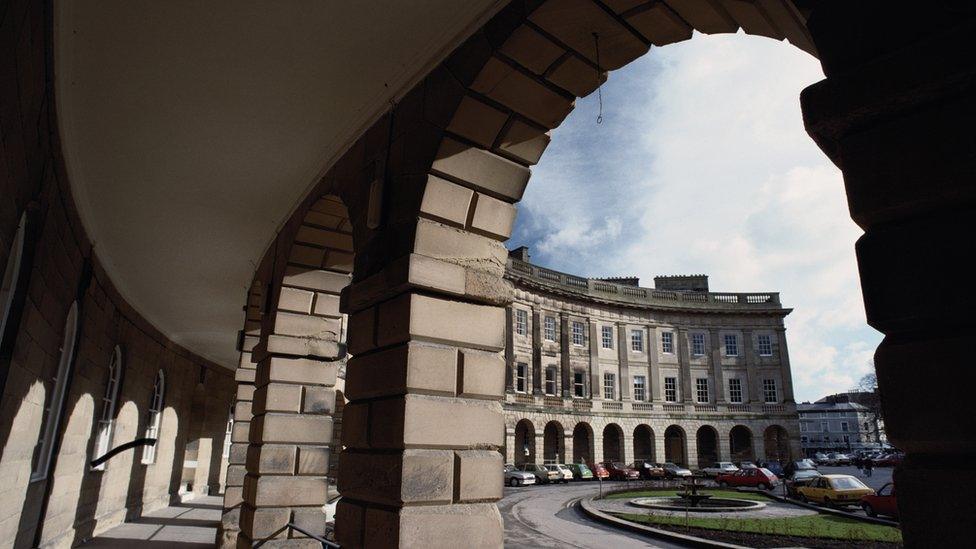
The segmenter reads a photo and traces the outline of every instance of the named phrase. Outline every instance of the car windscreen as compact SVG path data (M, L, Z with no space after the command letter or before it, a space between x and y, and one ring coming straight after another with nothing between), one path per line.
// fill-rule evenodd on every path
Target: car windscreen
M843 477L839 478L829 479L833 488L837 490L851 490L868 488L860 481L853 477Z
M617 469L623 469L627 467L622 463L618 462L612 462L612 466Z
M775 476L769 469L765 468L760 468L759 470L763 472L766 476L770 477Z

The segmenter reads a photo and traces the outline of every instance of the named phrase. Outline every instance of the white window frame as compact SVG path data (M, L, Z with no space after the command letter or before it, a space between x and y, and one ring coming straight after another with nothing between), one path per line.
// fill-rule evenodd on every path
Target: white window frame
M528 335L528 312L523 309L515 308L515 330L517 335L524 336Z
M7 261L0 284L0 333L0 339L5 335L8 327L7 325L11 315L17 287L20 283L23 255L25 250L27 217L25 212L21 217L14 239L9 250ZM4 342L0 340L0 347Z
M678 393L677 392L677 377L664 377L664 386L665 402L677 402Z
M557 383L558 372L556 367L552 366L545 367L544 376L544 393L549 396L555 396L558 390Z
M636 401L646 401L646 377L643 375L635 375L633 378L633 399Z
M741 379L737 378L729 378L729 399L730 403L743 403L743 397L742 384Z
M772 348L772 340L771 335L767 334L757 334L757 351L759 356L766 357L770 357L773 355Z
M631 336L631 351L639 353L644 353L644 344L643 331L640 329L632 329L630 334Z
M585 398L586 394L586 389L585 385L586 379L586 373L582 371L575 371L573 374L573 383L574 397L579 398Z
M705 356L705 334L698 332L700 333L692 333L692 356Z
M528 373L528 364L523 362L517 362L515 366L515 379L514 390L518 393L525 393L527 389Z
M573 321L571 325L572 333L572 341L573 345L578 346L583 346L585 342L584 330L583 323L578 321Z
M842 433L843 432L849 432L849 423L845 421L840 423Z
M763 379L763 391L764 403L771 404L778 403L778 393L776 380L771 378Z
M661 333L662 353L669 354L674 354L674 331L664 331Z
M155 438L157 442L153 445L147 445L143 447L141 463L145 465L150 465L155 463L156 458L158 451L165 394L165 374L163 370L159 369L154 380L153 391L149 407L147 411L147 419L144 438Z
M601 326L601 340L602 348L607 349L613 349L613 327L609 326Z
M556 339L556 322L554 317L550 316L544 316L544 339L548 341L554 342Z
M827 421L821 421L820 424L821 428L821 432L825 433L829 432L829 422Z
M45 479L48 475L53 455L54 442L60 427L63 405L67 395L68 385L78 341L79 320L78 301L73 301L65 320L58 370L52 387L48 406L44 413L42 426L40 431L41 435L37 445L35 459L30 478L31 482Z
M109 367L108 378L105 389L105 393L102 398L102 410L98 425L98 437L96 443L95 458L100 457L112 449L112 439L114 432L115 414L122 381L123 370L122 353L120 346L116 344ZM91 469L99 471L105 470L106 461Z
M225 429L225 437L223 442L222 455L223 458L229 458L232 442L233 428L235 420L234 419L234 406L232 403L229 407L229 414Z
M615 373L609 372L604 372L603 377L603 391L604 399L609 400L616 400L616 377Z
M739 355L738 334L725 334L723 338L725 354L725 356L730 357L738 357Z
M696 384L695 388L696 392L696 402L706 404L710 402L710 395L708 378L696 378Z

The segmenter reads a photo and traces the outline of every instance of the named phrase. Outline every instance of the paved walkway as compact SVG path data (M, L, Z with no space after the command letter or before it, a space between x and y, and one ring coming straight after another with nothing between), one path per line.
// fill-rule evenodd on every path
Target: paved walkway
M97 536L82 547L116 548L120 549L137 547L155 549L213 549L215 542L217 527L221 517L222 496L202 496L149 513L131 522L124 523Z

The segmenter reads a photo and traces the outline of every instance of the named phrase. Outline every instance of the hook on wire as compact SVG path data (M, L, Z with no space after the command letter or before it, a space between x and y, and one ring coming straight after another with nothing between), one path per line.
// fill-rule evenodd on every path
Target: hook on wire
M594 38L596 53L596 63L597 67L596 71L597 87L599 107L598 115L596 120L597 124L602 124L603 118L602 114L603 108L602 92L601 71L599 39L599 34L595 31L591 33Z

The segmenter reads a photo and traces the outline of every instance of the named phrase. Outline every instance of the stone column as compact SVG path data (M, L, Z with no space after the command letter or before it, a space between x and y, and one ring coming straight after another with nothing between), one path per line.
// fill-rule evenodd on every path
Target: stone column
M560 382L562 390L561 393L563 397L567 398L571 397L571 381L572 375L570 346L568 336L565 340L561 340L560 367ZM561 326L568 326L570 322L566 314L561 313Z
M725 392L726 384L722 368L722 355L721 350L720 335L717 329L711 328L708 333L710 352L710 359L715 388L714 386L715 400L716 404L725 404Z
M630 379L628 350L629 352L628 328L626 323L619 322L616 324L618 345L618 375L620 391L620 401L631 401Z
M542 338L540 322L541 318L540 311L537 307L533 307L531 320L532 319L531 343L532 351L532 394L541 396L544 392L543 387L544 379L542 361Z
M688 345L687 328L677 328L676 333L677 337L675 342L679 365L682 400L685 405L694 403L693 392L693 386L691 376L690 362Z
M515 464L515 429L506 427L505 430L505 463Z
M599 326L596 321L590 319L589 324L590 337L589 340L589 364L590 396L592 400L602 399L599 359L600 342Z
M755 404L762 404L762 375L759 367L759 363L755 356L753 342L753 333L751 329L743 330L740 345L740 355L747 376L748 396L748 402Z
M973 88L974 60L965 50L973 35L972 12L947 4L927 5L923 12L897 11L886 14L883 25L878 25L876 9L884 9L884 2L865 2L815 6L809 23L827 79L804 89L801 100L807 131L843 171L851 217L865 231L855 246L868 324L886 335L874 356L888 440L908 455L895 472L904 545L920 547L953 546L971 537L971 518L976 510L973 498L962 498L945 505L945 490L976 482L976 470L971 465L976 453L976 401L972 396L976 372L971 366L976 297L956 276L973 255L976 153L971 133L976 93Z
M658 338L655 326L647 325L648 342L648 355L650 366L650 376L648 390L648 397L650 402L655 402L664 400L661 387L662 383L660 376L660 366L658 348Z
M514 311L511 306L506 306L506 327L505 350L505 361L506 367L505 384L505 388L508 393L514 391L514 375L516 363L514 351L514 333L513 320Z
M786 331L785 327L778 327L775 332L779 346L779 355L782 384L782 398L784 403L795 403L791 368L787 344Z

